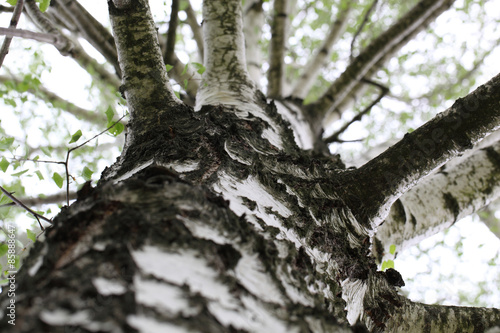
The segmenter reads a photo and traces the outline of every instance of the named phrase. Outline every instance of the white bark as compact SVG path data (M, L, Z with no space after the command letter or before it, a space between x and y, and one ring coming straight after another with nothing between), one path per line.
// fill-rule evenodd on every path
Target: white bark
M398 252L417 243L423 239L447 228L462 218L475 212L500 196L500 142L477 151L459 164L444 168L423 180L415 187L400 198L393 206L384 224L379 227L376 237L381 242L385 250L392 244L395 244Z
M262 78L262 57L261 46L258 44L262 37L262 27L265 23L265 19L262 4L262 0L255 0L251 1L247 1L244 10L244 29L246 52L247 67L251 78L259 89L261 89L260 82Z

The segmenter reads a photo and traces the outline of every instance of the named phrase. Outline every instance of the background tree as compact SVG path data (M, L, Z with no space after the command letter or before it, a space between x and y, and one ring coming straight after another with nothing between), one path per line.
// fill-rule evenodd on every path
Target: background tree
M24 169L28 163L42 163L36 151L56 158L48 161L62 166L50 176L58 187L67 186L67 202L77 179L70 163L80 166L82 178L91 179L98 166L91 153L91 123L118 136L127 120L125 144L116 162L104 170L95 188L87 182L76 195L77 201L63 208L46 230L44 242L36 242L7 291L15 286L15 296L2 293L2 330L25 332L110 331L114 332L221 331L283 332L382 331L483 331L500 325L499 309L429 305L413 302L397 292L404 282L395 269L378 270L377 262L388 248L400 250L474 212L498 197L499 147L494 133L499 123L500 76L496 76L466 95L479 62L494 50L492 45L476 53L469 67L449 61L451 76L429 86L425 99L433 100L442 85L458 79L457 93L465 95L448 105L439 99L442 112L358 168L347 168L338 155L330 153L352 122L337 121L354 110L354 123L389 95L413 106L399 115L401 121L415 110L410 86L393 94L392 81L405 80L405 74L389 76L406 57L398 52L425 30L432 36L432 22L454 5L454 1L422 1L353 3L349 1L299 2L276 0L271 4L260 1L204 1L201 21L189 3L172 1L168 22L154 22L147 0L108 1L112 33L76 1L64 0L48 1L17 1L10 27L1 31L8 36L29 38L52 44L62 55L70 57L93 76L91 91L98 90L100 113L86 110L53 93L42 81L44 62L40 52L34 51L28 74L8 72L4 77L4 104L27 106L39 97L61 111L56 124L66 127L67 137L55 137L49 128L15 140L4 133L1 149L14 155L2 157L1 170L16 169L15 175L46 177L42 171ZM3 202L20 202L22 183L15 183L4 192ZM469 14L489 10L471 1L454 7ZM16 29L18 17L23 12L37 28ZM185 46L185 55L202 59L183 64L173 46ZM194 44L178 37L178 28L190 26ZM62 120L66 112L82 119L76 126ZM128 120L116 116L120 104L126 104ZM298 41L309 25L317 34ZM7 38L0 55L9 59ZM42 118L35 113L23 126ZM9 309L15 303L15 327ZM311 55L302 54L308 42ZM89 55L97 49L100 61ZM67 141L76 149L67 152ZM29 212L40 220L41 212Z

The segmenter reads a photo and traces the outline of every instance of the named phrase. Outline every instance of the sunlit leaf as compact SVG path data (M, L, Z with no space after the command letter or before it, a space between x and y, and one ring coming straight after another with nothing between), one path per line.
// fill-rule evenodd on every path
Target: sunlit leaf
M8 162L5 158L1 158L3 159L0 162L0 169L5 173L7 169L10 164L10 162Z
M40 0L40 4L39 7L41 12L45 12L49 6L50 4L50 0Z
M27 238L34 242L36 242L36 234L29 229L26 229L27 234Z
M73 143L79 140L79 139L82 135L82 134L81 130L79 130L73 134L70 141L69 142L69 143Z
M25 170L15 173L14 173L11 175L17 177L20 176L25 173L29 171L29 169L25 169Z
M166 71L169 72L174 66L168 64L164 65L166 66Z
M82 175L84 179L88 181L89 180L91 179L93 172L94 171L90 170L87 166L85 166L82 172Z
M390 244L390 248L389 250L390 254L394 255L396 250L396 246L393 244L391 246Z
M52 178L56 184L59 188L62 188L64 181L64 179L57 173L55 171L52 177Z
M6 244L1 244L0 247L0 257L4 256L7 253L8 249L8 245Z

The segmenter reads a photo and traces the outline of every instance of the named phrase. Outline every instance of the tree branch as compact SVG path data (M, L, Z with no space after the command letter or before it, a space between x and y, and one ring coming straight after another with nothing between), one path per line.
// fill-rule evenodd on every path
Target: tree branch
M203 6L204 60L206 70L202 77L202 82L196 99L196 108L200 109L202 105L217 104L241 105L253 101L255 94L255 87L248 74L246 67L244 40L242 25L242 15L241 4L239 0L221 1L223 0L211 1L205 0Z
M10 22L9 29L13 30L14 29L16 28L20 17L23 10L24 0L18 0L18 1L14 9L12 17ZM4 41L0 50L0 67L1 67L8 52L12 39L11 37L5 37Z
M284 62L286 43L288 31L289 9L289 0L274 0L273 16L271 30L272 37L270 43L269 59L268 82L267 96L270 98L278 98L282 96L283 92L283 85L285 77L285 64Z
M120 82L116 76L111 74L100 64L86 53L77 42L72 40L60 32L56 27L39 9L34 0L26 0L25 7L31 20L43 31L47 33L56 35L60 41L60 44L54 44L61 54L65 56L69 55L83 68L88 71L89 67L93 69L102 80L115 87L119 86Z
M156 27L151 14L147 0L139 0L134 2L108 1L111 22L117 48L119 61L123 77L123 83L121 90L127 99L132 121L138 117L148 122L153 121L157 122L158 113L169 107L179 103L169 83L157 36Z
M316 50L314 55L309 60L303 70L301 77L296 81L292 91L292 96L304 99L307 95L321 69L327 60L331 53L333 45L336 43L346 28L350 13L352 9L352 2L348 1L346 5L340 8L335 21L331 24L328 32L321 46Z
M119 68L116 48L112 34L98 21L82 6L77 1L63 0L57 0L57 2L52 1L51 8L53 8L57 11L62 12L72 19L78 30L88 42L102 54L108 62L114 67L118 77L121 77L121 73Z
M357 38L361 32L368 21L371 14L375 8L378 2L378 0L373 0L371 6L367 9L362 21L354 35L351 42L350 47L350 58L352 62L353 55L354 45Z
M60 108L65 111L73 115L78 118L80 118L95 124L105 124L107 120L105 114L99 114L94 111L87 110L80 107L62 98L56 94L48 90L41 85L35 89L31 88L27 90L35 96L40 95L47 102L51 103L55 107ZM9 77L0 75L0 82L4 83L9 82L13 82L17 85L23 81L14 77Z
M263 26L265 22L264 12L262 7L263 1L261 0L254 0L252 1L247 1L244 10L244 21L243 19L244 27L245 44L247 67L250 77L253 80L257 87L260 87L260 83L262 76L262 58L261 49L258 42L262 39L262 31L259 27Z
M429 17L434 16L436 12L442 13L443 11L451 6L454 0L421 0L418 4L381 35L373 41L361 52L339 77L317 101L310 106L311 113L311 117L315 123L313 126L318 133L321 129L321 123L326 115L332 112L354 87L382 57L390 51L408 36L421 27L426 22Z
M187 16L187 23L190 27L193 34L193 38L197 44L199 57L201 62L203 62L204 56L203 34L195 13L189 1L186 0L186 7L184 10Z
M340 142L339 136L347 130L347 128L355 122L361 120L363 116L367 114L375 105L379 103L382 98L389 92L388 88L373 81L363 79L364 82L372 84L377 86L380 90L378 97L368 106L364 110L360 112L348 122L332 135L325 139L323 141L327 144L335 142Z
M498 99L500 95L500 75L498 75L465 97L459 99L448 109L413 132L405 135L403 139L380 155L356 170L347 172L344 179L345 185L355 193L347 200L359 222L364 224L371 223L371 227L375 229L387 216L390 206L402 195L433 170L464 151L473 147L473 145L500 126L500 109L498 103Z
M164 60L165 64L169 64L172 65L174 51L175 49L176 35L178 22L179 0L172 0L171 7L171 11L169 25L167 33L167 37L166 48L164 56Z
M376 240L374 243L381 244L383 249L387 249L391 244L395 244L398 252L421 241L421 240L449 227L459 220L477 211L494 200L500 197L500 141L491 146L479 150L461 163L450 168L446 165L438 172L425 179L398 199L393 205L383 225L380 226L375 236Z

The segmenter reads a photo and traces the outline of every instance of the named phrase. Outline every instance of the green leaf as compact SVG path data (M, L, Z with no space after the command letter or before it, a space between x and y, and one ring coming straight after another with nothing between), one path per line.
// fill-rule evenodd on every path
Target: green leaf
M17 0L6 0L7 2L8 3L13 6L15 6L17 4Z
M10 147L13 143L14 142L14 138L4 138L0 140L0 150L4 150L10 148Z
M394 261L392 260L387 260L386 263L387 263L386 268L393 268L394 270Z
M27 234L27 238L34 242L36 242L37 238L36 240L36 234L29 229L26 229Z
M81 130L79 130L73 134L70 141L69 142L70 144L75 142L79 140L79 139L82 135L82 134Z
M189 64L186 64L181 74L181 76L187 73L188 65Z
M3 285L1 286L6 285L7 285L9 281L8 279L2 279L4 280L0 280L0 285Z
M192 64L197 70L197 71L200 75L204 73L206 69L203 65L199 63L193 62Z
M93 172L94 171L92 171L86 166L85 166L82 173L83 178L88 181L89 180L91 179Z
M393 244L391 246L390 244L390 248L389 250L390 254L394 255L396 250L396 246Z
M8 244L1 244L0 247L0 257L4 256L7 253L8 249Z
M39 180L43 180L44 178L42 174L38 169L36 172L35 170L36 175L38 176Z
M7 169L10 164L10 162L8 162L5 158L1 158L3 159L0 162L0 169L5 173Z
M186 78L184 81L184 89L186 89L188 85L188 81Z
M384 271L387 269L387 261L385 261L382 263L381 270Z
M28 169L12 174L12 176L20 176L25 173L29 171L29 169Z
M51 153L49 149L45 147L42 147L40 148L45 155L49 157L51 157Z
M122 133L124 129L124 125L120 123L116 123L113 127L109 129L109 131L112 135L116 136ZM113 124L108 124L108 127L112 125Z
M62 177L57 173L55 172L52 177L52 178L56 184L59 188L62 188L64 181Z
M39 7L41 12L45 12L49 6L50 4L50 0L40 0L40 4Z
M107 122L110 123L111 123L114 116L114 112L115 113L112 107L110 106L109 106L105 113L107 117Z
M166 71L169 72L174 66L168 64L164 65L166 66Z

